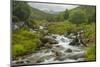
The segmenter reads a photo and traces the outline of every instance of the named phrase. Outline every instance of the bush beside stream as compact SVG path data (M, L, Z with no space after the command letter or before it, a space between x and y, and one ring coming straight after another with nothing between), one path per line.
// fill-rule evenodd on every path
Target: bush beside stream
M39 39L39 34L30 32L26 30L20 30L16 32L13 32L12 39L12 45L13 43L12 47L13 51L12 49L13 58L14 57L22 56L33 52L37 49L37 46L38 48L41 42Z

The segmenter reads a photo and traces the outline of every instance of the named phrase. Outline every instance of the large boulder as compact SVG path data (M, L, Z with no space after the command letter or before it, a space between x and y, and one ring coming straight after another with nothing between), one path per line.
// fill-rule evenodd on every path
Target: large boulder
M45 45L45 43L54 44L58 44L58 43L55 39L50 36L43 36L45 37L41 38L41 40Z

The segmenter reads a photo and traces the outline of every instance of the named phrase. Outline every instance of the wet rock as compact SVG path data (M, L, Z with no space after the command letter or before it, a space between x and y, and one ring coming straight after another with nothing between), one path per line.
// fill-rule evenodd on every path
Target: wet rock
M41 38L41 41L44 43L56 44L58 44L58 43L55 39L50 36L43 36L45 37Z
M44 61L44 59L42 58L40 59L35 63L40 63Z
M56 40L52 39L47 41L51 44L58 44L58 42Z
M78 60L76 59L80 58L84 58L85 57L85 53L84 52L80 52L80 53L69 54L67 57L67 58L72 59Z
M63 46L59 45L55 45L54 44L53 49L60 50L64 50L65 48Z
M44 51L46 52L44 53L47 53L51 51L48 49Z
M52 49L52 51L55 55L56 56L62 56L63 54L63 53L59 51L61 50L56 49Z
M65 54L60 53L58 54L57 54L54 60L57 60L62 61L66 59Z
M68 48L70 49L65 50L65 52L72 52L72 49Z
M61 38L62 43L63 42L66 42L64 38Z
M30 57L27 59L30 60L30 63L35 64L38 62L41 57L37 55Z
M62 59L63 61L62 56L66 55L60 51L61 50L55 49L51 51L55 54L55 59L53 60L60 60L61 61Z
M73 45L74 46L79 42L78 38L76 38L74 39L73 40L70 44L69 42L69 45Z
M67 37L71 39L77 38L75 37L77 36L73 33L72 33L67 36Z
M45 62L43 61L48 60L53 57L54 57L53 53L52 55L47 55L40 58L37 62L38 63Z
M52 44L46 43L45 46L47 48L52 48Z
M55 39L56 39L57 36L51 36Z
M74 54L72 53L70 54L59 56L56 57L55 60L59 60L62 61L68 59L72 59L78 61L84 61L84 59L78 59L80 58L84 58L85 56L85 54L83 53L78 53Z

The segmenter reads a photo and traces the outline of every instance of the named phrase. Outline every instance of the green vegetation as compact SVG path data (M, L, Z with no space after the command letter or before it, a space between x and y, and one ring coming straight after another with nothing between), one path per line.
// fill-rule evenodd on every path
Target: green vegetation
M13 11L12 18L12 22L13 24L18 26L18 28L12 31L12 50L13 58L15 59L17 57L26 55L36 51L41 45L41 43L40 38L43 37L44 34L48 33L53 34L53 33L56 34L63 34L61 35L67 34L79 32L83 30L84 31L83 38L83 39L87 40L87 39L90 41L86 43L89 44L89 47L87 47L86 59L89 60L95 60L95 47L96 45L93 45L92 47L91 43L93 43L95 44L95 31L96 15L96 7L94 6L79 6L70 10L66 9L65 11L60 12L56 14L52 14L46 13L38 9L31 7L27 2L13 1L13 6L12 13ZM41 26L46 27L46 29L40 30L39 27ZM35 30L37 31L35 32L31 32L30 29ZM49 31L45 33L45 30ZM23 22L25 23L22 23Z
M86 60L89 61L95 61L96 59L96 46L97 45L93 44L87 49L86 58Z
M57 22L52 24L48 26L48 31L51 33L59 34L63 34L67 32L72 33L72 32L76 32L76 25L71 23L67 21L63 22Z
M13 51L12 49L13 53L12 51L13 55L13 57L16 57L24 55L28 53L34 52L37 48L37 46L38 48L41 43L41 41L39 39L39 34L37 33L33 33L23 29L20 30L16 31L18 32L13 32L12 39L12 45L13 43L12 47Z
M85 22L86 24L87 20L87 19L84 12L81 10L76 10L72 11L72 12L69 16L69 21L73 23L80 24Z
M24 21L29 18L31 12L30 11L29 5L26 4L26 2L22 2L18 1L17 2L15 1L12 3L14 4L12 5L17 7L13 7L13 11L12 11L14 16L16 16L20 21Z

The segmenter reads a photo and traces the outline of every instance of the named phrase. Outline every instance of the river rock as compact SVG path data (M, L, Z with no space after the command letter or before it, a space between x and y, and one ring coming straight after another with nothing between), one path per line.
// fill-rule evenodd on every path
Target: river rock
M64 50L65 48L63 46L59 45L55 45L54 44L53 49L60 50Z
M55 59L53 60L60 60L61 61L65 59L62 59L62 56L66 55L60 51L61 50L55 49L51 51L54 52L55 56Z
M47 48L52 48L52 44L46 43L45 46Z
M55 39L50 36L43 36L45 37L41 38L41 41L44 43L56 44L58 44L58 43Z
M72 52L72 49L68 48L70 49L65 50L65 52Z
M54 57L53 53L52 55L47 55L40 58L37 62L38 63L45 62L43 61L48 60L53 57Z
M58 44L58 42L56 40L52 39L47 41L51 44Z
M41 58L39 60L38 59L36 63L40 63L44 61L44 60L45 59Z
M54 56L62 56L64 54L61 52L59 51L61 50L55 49L50 50L56 55Z
M69 43L69 45L74 45L72 46L79 45L79 41L78 38L74 38L72 42Z
M85 53L83 52L79 52L81 53L74 53L67 56L67 58L72 59L78 60L76 59L80 58L84 58L85 57Z
M51 36L55 39L56 39L57 36Z
M36 64L39 60L41 58L40 55L37 54L37 55L32 56L27 59L31 62L29 63Z

